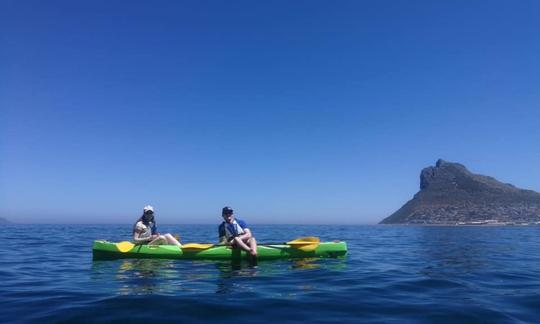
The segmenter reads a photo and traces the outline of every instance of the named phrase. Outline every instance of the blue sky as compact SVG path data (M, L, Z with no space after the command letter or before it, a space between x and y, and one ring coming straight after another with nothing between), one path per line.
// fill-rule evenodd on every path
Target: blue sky
M540 3L536 1L190 1L7 1L0 4L0 216L22 223L132 223L146 203L154 204L160 223L217 223L223 206L231 204L239 216L252 223L316 223L368 224L377 222L399 208L418 191L420 170L440 158L465 164L473 172L490 175L520 187L540 191L540 37Z

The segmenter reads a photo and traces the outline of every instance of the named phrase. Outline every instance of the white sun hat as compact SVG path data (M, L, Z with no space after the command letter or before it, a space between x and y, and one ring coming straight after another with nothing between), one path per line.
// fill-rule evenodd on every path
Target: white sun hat
M150 211L154 212L154 208L150 205L146 205L145 207L144 205L143 211L145 212Z

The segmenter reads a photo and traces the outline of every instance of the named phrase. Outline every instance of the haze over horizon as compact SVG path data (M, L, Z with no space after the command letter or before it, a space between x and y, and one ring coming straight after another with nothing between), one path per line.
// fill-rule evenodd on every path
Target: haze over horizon
M0 86L0 216L17 223L133 223L147 203L155 206L158 223L217 224L222 206L230 205L250 224L375 224L398 209L418 191L420 170L440 159L464 164L470 170L525 189L540 191L540 130L537 123L540 119L540 38L540 3L536 1L459 1L450 3L381 1L327 1L254 3L249 1L169 2L157 4L122 1L69 2L5 1L0 6L1 67Z

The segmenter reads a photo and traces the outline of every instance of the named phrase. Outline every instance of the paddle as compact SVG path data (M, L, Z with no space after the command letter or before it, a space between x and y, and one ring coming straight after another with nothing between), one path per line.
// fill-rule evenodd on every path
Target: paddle
M318 247L320 243L320 239L317 237L301 237L291 241L284 243L305 252L313 251ZM274 244L270 244L268 245L272 245Z
M204 250L212 247L217 245L215 245L211 243L186 243L188 244L183 244L181 247L182 250Z
M116 246L119 251L123 253L125 253L129 251L136 245L131 242L127 241L121 241L123 242L116 243Z
M294 248L307 252L312 251L316 249L320 243L320 239L317 237L301 237L294 240L288 242L282 243L267 243L261 245L289 245ZM215 246L223 246L223 244L217 244L219 245L208 243L188 243L181 246L182 250L205 250Z

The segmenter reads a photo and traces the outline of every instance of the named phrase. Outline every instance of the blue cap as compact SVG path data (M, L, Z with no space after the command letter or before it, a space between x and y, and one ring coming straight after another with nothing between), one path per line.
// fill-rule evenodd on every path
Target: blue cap
M222 215L229 215L233 214L233 209L230 207L227 206L223 207L222 211Z

